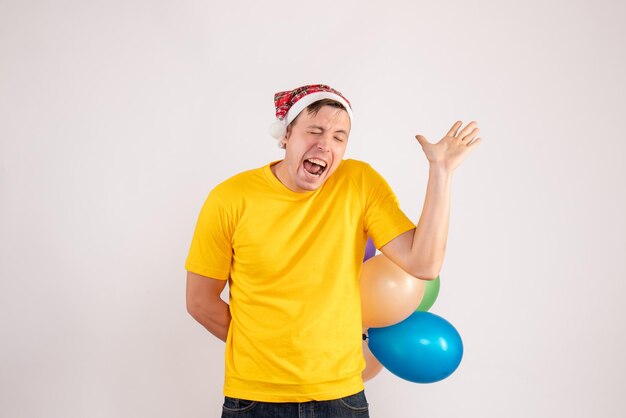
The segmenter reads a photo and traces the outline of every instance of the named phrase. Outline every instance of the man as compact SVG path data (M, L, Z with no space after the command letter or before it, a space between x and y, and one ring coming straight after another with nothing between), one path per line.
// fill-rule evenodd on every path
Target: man
M200 213L187 261L187 304L189 313L210 332L226 342L223 417L292 417L312 416L331 417L368 416L367 402L363 391L359 283L358 279L367 237L391 260L415 277L428 280L436 277L443 263L448 225L452 172L480 142L474 121L461 129L462 123L456 122L445 137L434 145L421 136L416 136L430 164L428 184L423 211L416 227L401 211L395 196L383 178L364 162L343 159L353 118L350 102L339 92L326 85L311 85L275 94L277 122L272 132L285 152L285 159L234 176L212 190ZM230 306L219 297L228 280L230 289Z

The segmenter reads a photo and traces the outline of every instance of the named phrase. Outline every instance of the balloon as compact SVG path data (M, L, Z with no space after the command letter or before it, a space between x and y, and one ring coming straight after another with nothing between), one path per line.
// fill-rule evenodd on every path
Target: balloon
M420 304L425 291L425 281L415 278L407 273L381 253L368 260L363 264L360 279L363 327L385 327L402 321L414 312Z
M428 311L432 307L436 300L439 293L440 287L440 278L441 277L437 276L436 280L426 281L424 295L417 309L419 311Z
M399 377L412 382L421 383L432 383L446 378L456 370L461 361L463 354L463 346L461 338L456 329L447 321L441 317L428 312L416 311L408 318L400 323L384 328L370 328L368 332L369 338L369 348L377 359L390 371Z
M370 380L378 374L383 368L382 364L377 360L371 352L366 341L363 339L363 356L366 362L366 366L362 373L362 377L364 382Z
M369 237L367 240L364 258L363 260L364 262L373 257L376 253L376 248L373 242Z

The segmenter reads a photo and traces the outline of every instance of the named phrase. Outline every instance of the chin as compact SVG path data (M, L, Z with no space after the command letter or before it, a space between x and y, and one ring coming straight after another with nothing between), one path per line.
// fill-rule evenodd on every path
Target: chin
M300 181L297 185L301 190L310 191L314 191L320 188L324 184L328 177L330 173L325 173L319 178L315 179L311 178L309 174L303 172L301 174Z

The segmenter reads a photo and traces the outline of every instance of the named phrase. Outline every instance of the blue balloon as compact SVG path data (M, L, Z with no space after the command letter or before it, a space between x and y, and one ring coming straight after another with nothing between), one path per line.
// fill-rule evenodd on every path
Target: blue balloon
M376 253L376 248L373 243L373 242L369 237L367 240L364 258L363 260L364 262L375 255Z
M448 321L437 315L427 312L417 311L403 321L392 326L381 328L369 328L368 333L370 350L381 364L391 372L402 379L417 383L431 383L444 379L453 373L460 364L463 354L463 344L459 333Z

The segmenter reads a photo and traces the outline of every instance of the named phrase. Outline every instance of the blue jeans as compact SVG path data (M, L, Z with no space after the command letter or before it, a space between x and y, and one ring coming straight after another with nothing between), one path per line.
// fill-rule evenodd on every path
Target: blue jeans
M368 405L364 392L364 391L335 400L323 401L312 401L300 403L278 403L260 402L226 397L223 407L222 418L316 418L369 418Z

